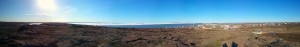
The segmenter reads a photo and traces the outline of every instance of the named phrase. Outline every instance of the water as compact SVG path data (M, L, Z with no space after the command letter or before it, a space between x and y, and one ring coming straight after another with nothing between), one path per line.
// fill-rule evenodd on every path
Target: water
M192 26L199 25L199 23L195 24L197 23L191 24L192 23L184 24L143 24L145 25L138 24L134 25L136 24L128 24L130 25L126 24L108 24L94 23L69 23L71 24L75 24L86 25L90 25L103 26L109 27L122 28L172 28L177 27L188 26Z
M172 28L176 27L189 26L200 25L198 24L155 24L151 25L105 25L103 26L111 27L124 28Z

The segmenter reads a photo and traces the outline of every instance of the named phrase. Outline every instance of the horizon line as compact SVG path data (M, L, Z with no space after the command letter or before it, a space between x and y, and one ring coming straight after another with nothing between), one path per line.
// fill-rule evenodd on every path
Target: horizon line
M290 22L194 22L194 23L300 23L300 22L290 21ZM116 23L116 22L28 22L28 23L114 23L114 24L124 24L124 23ZM180 24L181 23L181 24L191 24L191 22L190 23L189 22L165 22L165 23L150 23L150 24ZM18 21L0 21L0 22L18 22ZM138 23L138 24L149 24L149 23ZM137 23L134 23L137 24ZM19 22L20 22L20 21Z

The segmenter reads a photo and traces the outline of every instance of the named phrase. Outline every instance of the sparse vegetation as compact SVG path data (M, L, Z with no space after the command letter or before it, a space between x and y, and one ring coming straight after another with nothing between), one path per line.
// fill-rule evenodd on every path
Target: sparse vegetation
M239 47L246 47L246 46L250 47L255 45L256 46L264 47L269 46L288 46L295 47L300 46L299 41L300 37L297 37L299 33L298 31L300 26L293 26L270 27L248 28L229 30L222 30L220 29L216 30L212 29L208 30L203 30L183 28L114 28L97 26L79 25L72 25L61 23L49 23L38 25L32 25L27 27L29 28L23 31L18 31L19 27L27 23L0 23L0 41L1 47L10 47L8 46L17 47L22 47L26 46L35 47L33 46L40 47L221 47L223 43L227 43L230 47L231 42L236 42ZM260 29L266 32L259 36L255 36L252 32L256 29ZM274 35L268 31L276 32L279 37L274 37ZM283 30L280 28L285 28L289 27L288 30ZM274 41L279 38L281 40Z

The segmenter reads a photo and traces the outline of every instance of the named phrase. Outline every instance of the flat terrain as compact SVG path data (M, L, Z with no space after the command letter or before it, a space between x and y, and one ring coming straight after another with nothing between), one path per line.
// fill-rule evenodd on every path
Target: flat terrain
M61 23L44 23L40 25L28 25L29 23L5 22L0 22L0 47L27 47L25 46L34 47L222 47L222 45L226 43L230 47L231 47L232 41L236 43L238 47L300 47L300 24L293 24L277 26L268 26L258 27L240 28L227 30L223 29L205 29L183 28L116 28L97 26L80 25L76 25ZM264 32L260 35L252 33L258 30Z

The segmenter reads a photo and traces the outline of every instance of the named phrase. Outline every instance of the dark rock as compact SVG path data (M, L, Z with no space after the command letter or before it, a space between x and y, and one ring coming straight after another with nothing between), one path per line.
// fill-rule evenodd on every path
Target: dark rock
M232 47L238 47L238 44L234 42L232 42Z
M18 31L21 32L25 31L30 27L27 27L31 25L21 25L23 26L19 27Z
M195 46L197 44L193 43L190 43L190 45Z
M226 43L225 44L224 42L223 47L228 47Z

